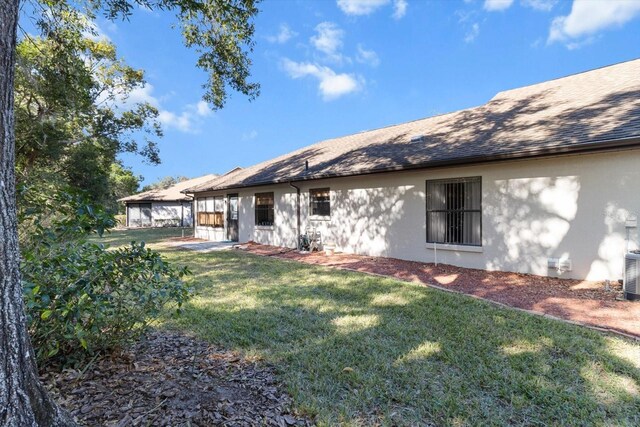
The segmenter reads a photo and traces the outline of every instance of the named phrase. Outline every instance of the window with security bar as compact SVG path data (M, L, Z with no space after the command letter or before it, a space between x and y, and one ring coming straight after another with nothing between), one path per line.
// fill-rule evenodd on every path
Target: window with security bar
M462 178L426 181L426 217L427 243L435 243L478 246L482 246L482 196L481 177Z
M273 191L268 193L255 193L255 225L262 226L272 226L274 223L274 195Z

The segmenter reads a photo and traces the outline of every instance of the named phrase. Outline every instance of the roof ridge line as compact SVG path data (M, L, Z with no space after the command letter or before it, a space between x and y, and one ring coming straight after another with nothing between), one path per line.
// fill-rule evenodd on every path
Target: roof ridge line
M579 71L562 76L553 78L546 80L540 81L536 83L526 84L528 85L514 87L510 89L501 90L489 100L489 102L495 99L498 95L509 92L527 88L548 83L568 78L577 76L583 74L589 73L607 68L613 67L632 62L640 60L640 57L635 58L597 67L590 69Z

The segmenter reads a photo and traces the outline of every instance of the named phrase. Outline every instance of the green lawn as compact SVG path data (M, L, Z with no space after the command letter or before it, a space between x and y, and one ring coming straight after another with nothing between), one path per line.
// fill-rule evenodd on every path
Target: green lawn
M103 237L94 236L89 240L106 244L113 246L118 246L127 245L134 241L138 242L143 241L146 243L156 243L163 240L174 237L182 237L184 231L184 236L188 237L193 235L193 228L166 227L162 228L131 229L127 230L115 230L104 234Z
M210 342L260 357L275 365L300 411L315 416L320 424L371 425L423 425L431 422L437 425L640 425L640 345L628 340L611 337L583 328L498 307L474 299L395 280L277 260L236 251L215 252L206 254L163 249L164 254L175 263L189 265L197 292L179 320L165 319L165 326L191 331Z

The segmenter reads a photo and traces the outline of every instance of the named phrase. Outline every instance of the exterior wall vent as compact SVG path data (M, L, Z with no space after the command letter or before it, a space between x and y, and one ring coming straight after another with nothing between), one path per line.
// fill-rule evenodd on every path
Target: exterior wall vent
M549 269L556 269L560 273L570 271L572 270L572 263L570 259L566 258L549 258L547 264Z

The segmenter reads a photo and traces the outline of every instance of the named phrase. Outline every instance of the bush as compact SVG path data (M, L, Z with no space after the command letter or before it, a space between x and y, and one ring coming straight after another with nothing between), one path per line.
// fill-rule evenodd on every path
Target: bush
M126 227L127 223L126 220L126 214L116 214L114 217L116 222L116 226L119 227L123 228Z
M185 268L177 269L171 266L157 253L145 247L144 243L132 243L129 247L107 250L103 245L87 242L87 232L100 232L113 221L104 211L85 204L81 196L60 196L67 201L66 208L54 215L32 215L26 222L33 233L23 240L21 269L23 277L25 302L31 339L41 365L56 360L68 363L77 362L95 353L114 350L135 339L166 304L172 303L179 309L190 295L190 289L181 279L190 272Z
M103 207L93 204L86 195L66 188L60 188L54 183L44 183L36 185L22 185L18 187L17 199L20 247L24 250L30 250L38 246L50 244L60 241L69 241L83 239L94 233L101 235L108 229L116 225L114 216L106 212Z

